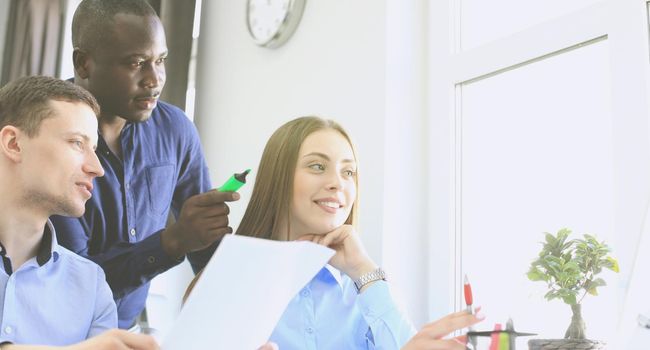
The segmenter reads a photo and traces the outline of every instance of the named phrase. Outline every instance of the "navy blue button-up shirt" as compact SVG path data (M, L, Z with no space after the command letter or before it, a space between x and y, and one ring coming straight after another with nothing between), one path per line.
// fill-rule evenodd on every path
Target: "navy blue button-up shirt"
M162 251L161 232L165 228L170 208L176 217L185 200L190 196L207 191L211 186L207 167L196 129L180 109L160 100L148 120L138 123L127 122L119 136L123 154L121 159L111 152L100 134L96 152L105 171L105 176L95 179L92 197L87 203L85 214L80 218L52 217L60 244L69 249L98 263L104 270L117 304L120 328L128 328L144 307L150 279L181 262ZM189 254L188 258L195 272L204 267L217 246L213 246L203 251Z

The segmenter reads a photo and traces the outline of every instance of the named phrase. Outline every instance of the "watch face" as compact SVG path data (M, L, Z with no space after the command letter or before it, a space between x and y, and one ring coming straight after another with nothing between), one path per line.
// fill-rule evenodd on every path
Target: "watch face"
M275 47L280 45L290 36L300 19L304 6L304 0L248 0L247 11L247 23L249 32L257 44L268 47Z

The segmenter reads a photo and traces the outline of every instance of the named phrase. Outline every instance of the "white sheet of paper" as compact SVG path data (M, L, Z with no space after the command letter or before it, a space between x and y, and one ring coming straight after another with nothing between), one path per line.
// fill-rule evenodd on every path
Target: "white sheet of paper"
M226 235L209 262L173 326L163 341L162 349L167 350L194 349L231 349L254 350L266 342L290 301L325 265L334 254L334 250L308 242L281 242L234 235Z

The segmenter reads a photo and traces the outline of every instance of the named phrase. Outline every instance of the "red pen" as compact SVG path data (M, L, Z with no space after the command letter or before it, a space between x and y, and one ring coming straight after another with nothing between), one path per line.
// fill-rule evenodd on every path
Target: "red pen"
M464 280L464 296L467 307L467 311L471 314L473 314L473 306L472 308L473 302L473 298L471 286L468 280L467 275L465 275Z
M467 307L466 310L469 313L473 315L474 314L473 303L473 298L471 286L467 277L465 274L464 279L464 296ZM472 346L473 349L476 349L477 345L477 339L473 336L469 336L468 341ZM469 331L473 331L473 327L469 326Z

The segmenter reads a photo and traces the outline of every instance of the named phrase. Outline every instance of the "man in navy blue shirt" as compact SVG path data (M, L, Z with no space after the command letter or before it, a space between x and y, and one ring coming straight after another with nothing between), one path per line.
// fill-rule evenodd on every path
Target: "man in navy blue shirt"
M238 194L212 191L208 171L196 129L179 108L158 100L165 81L166 39L160 19L145 0L83 0L75 12L72 25L73 57L75 72L74 82L90 91L101 105L97 154L105 171L105 177L96 179L92 199L87 202L85 214L79 219L52 217L62 245L98 263L103 268L117 304L120 328L129 328L144 308L150 279L180 263L187 256L195 272L204 267L222 236L233 231L228 225L229 209L225 202L240 199ZM175 223L165 228L170 209L176 217Z

